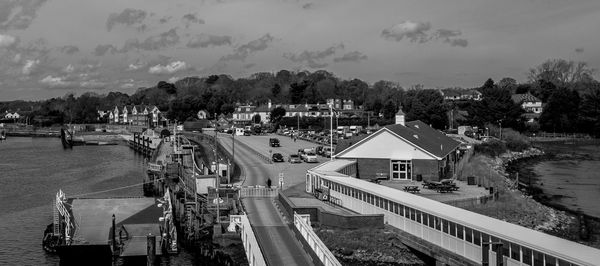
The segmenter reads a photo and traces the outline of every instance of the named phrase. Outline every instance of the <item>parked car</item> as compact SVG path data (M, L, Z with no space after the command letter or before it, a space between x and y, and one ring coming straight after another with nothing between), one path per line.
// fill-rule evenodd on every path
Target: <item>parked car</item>
M317 155L315 153L309 152L311 153L305 153L304 157L304 161L308 163L314 163L318 162L317 159Z
M275 138L270 138L269 141L269 145L272 147L280 147L280 143L279 139Z
M249 130L244 130L244 131L243 135L246 136L250 136L251 135L251 131Z
M300 156L296 154L291 154L289 157L288 162L293 163L300 163L303 161L300 158Z
M272 156L272 161L275 162L284 162L284 158L282 154L280 153L273 153Z

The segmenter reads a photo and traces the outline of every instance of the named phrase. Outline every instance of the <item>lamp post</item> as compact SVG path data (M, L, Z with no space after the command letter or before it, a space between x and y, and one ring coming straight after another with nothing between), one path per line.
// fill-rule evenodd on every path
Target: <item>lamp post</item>
M332 149L333 143L333 129L332 131L333 125L333 114L332 105L329 105L330 111L330 160L333 160L333 147Z

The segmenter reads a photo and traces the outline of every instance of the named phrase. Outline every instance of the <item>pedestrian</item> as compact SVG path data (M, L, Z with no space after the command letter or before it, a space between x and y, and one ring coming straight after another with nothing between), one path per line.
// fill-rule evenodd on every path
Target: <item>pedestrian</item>
M269 178L268 177L267 183L267 187L270 188L272 183L271 179Z
M294 138L294 142L296 142L297 138L296 135Z

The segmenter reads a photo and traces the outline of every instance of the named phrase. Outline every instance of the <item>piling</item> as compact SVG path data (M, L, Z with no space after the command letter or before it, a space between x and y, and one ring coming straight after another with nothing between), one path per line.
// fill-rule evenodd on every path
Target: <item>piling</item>
M147 237L147 266L153 266L155 265L156 255L156 236L149 234Z

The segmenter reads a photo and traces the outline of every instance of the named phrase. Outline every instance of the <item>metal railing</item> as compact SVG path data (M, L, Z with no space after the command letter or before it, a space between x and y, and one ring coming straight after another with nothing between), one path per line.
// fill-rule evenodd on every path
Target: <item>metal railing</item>
M247 259L250 266L265 266L267 265L258 242L255 234L251 226L247 215L230 215L230 220L232 225L235 225L235 229L240 233Z
M300 215L294 212L294 225L322 263L325 266L341 266L341 264L315 233L309 223L310 221L310 215Z
M240 199L241 198L259 198L268 197L272 198L277 197L279 192L279 188L274 186L270 187L271 188L259 186L253 187L255 186L251 186L249 187L240 187L239 192Z

